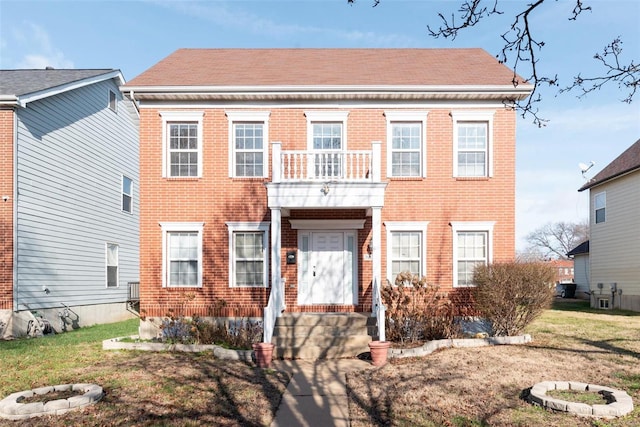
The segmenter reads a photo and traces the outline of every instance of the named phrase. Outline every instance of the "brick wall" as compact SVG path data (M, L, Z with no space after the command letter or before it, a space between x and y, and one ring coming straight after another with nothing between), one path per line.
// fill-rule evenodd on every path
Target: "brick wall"
M9 109L0 109L0 310L5 309L12 309L13 293L13 183L13 145L14 125L13 110ZM2 200L2 196L10 196L7 201Z
M228 237L227 221L270 221L270 213L267 207L265 182L269 179L232 179L228 177L228 121L223 109L206 109L204 115L203 178L190 180L162 178L162 121L157 109L141 109L141 264L140 279L143 316L163 316L171 306L185 305L187 314L242 316L260 316L268 298L269 289L229 288ZM427 124L427 179L391 179L386 190L382 221L428 221L427 260L428 280L445 288L452 288L452 241L451 221L496 221L494 229L494 260L512 259L515 251L515 113L497 108L494 118L493 162L494 168L493 179L453 179L453 125L449 110L429 110ZM194 289L165 289L161 288L162 254L162 235L159 222L192 222L204 222L203 288ZM347 123L347 149L352 150L369 150L373 140L382 140L382 179L386 181L386 120L381 109L351 109ZM371 219L363 210L346 211L336 210L321 211L293 210L290 218L366 218L365 228L358 233L359 310L370 310L371 261L363 261L362 256L370 237ZM283 150L305 150L307 142L307 122L302 109L272 109L269 121L269 141L281 141ZM297 266L285 264L286 251L297 248L297 232L291 229L287 217L282 218L282 273L289 283L297 283ZM286 300L289 311L306 307L296 307L297 289L286 288ZM386 229L382 226L382 248L386 248ZM383 252L381 272L386 273L386 260Z

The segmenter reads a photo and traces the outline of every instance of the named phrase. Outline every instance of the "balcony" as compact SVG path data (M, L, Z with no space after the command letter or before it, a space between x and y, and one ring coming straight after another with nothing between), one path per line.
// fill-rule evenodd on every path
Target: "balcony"
M308 150L304 151L282 150L280 142L272 142L272 181L266 184L268 192L268 203L271 208L368 208L374 206L382 206L384 202L384 190L387 184L381 181L381 142L373 141L371 150L344 151L340 150Z

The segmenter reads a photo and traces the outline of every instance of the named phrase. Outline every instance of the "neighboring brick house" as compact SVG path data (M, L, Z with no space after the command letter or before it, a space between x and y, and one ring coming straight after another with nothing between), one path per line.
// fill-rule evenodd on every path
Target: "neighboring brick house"
M475 264L514 259L516 112L504 105L527 97L533 86L522 82L514 86L514 73L482 49L180 49L126 84L121 91L138 103L141 119L141 265L140 312L149 318L175 314L226 317L262 317L272 291L282 297L286 312L373 312L377 286L405 270L425 276L455 299L465 300Z
M572 260L557 259L559 260L552 260L548 262L554 268L556 275L555 282L556 284L565 283L573 283L574 279L574 264Z
M138 115L134 104L122 96L118 86L125 82L119 69L43 69L38 70L0 70L0 338L21 335L35 330L41 315L57 332L91 324L117 321L133 316L127 309L127 281L138 281L138 257L139 233L137 189L138 175Z
M590 206L590 237L588 249L589 278L589 289L591 296L591 306L604 309L617 308L640 311L640 141L639 139L578 190L589 190Z

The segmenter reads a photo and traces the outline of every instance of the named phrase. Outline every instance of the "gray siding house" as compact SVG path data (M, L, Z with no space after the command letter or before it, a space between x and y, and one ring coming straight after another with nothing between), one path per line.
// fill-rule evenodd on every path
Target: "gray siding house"
M589 190L590 202L589 279L592 296L591 305L598 308L617 308L640 311L640 140L638 140L582 187L579 191Z
M590 297L590 283L589 276L590 278L589 265L589 241L587 240L576 247L567 253L568 258L573 259L574 267L574 282L576 285L576 297L587 299Z
M135 105L121 94L118 87L125 83L120 71L111 69L67 70L0 70L0 198L0 246L0 336L6 337L37 333L39 329L52 329L58 332L92 324L118 321L132 316L128 304L128 282L137 282L139 277L139 215L137 189L139 174L138 112Z

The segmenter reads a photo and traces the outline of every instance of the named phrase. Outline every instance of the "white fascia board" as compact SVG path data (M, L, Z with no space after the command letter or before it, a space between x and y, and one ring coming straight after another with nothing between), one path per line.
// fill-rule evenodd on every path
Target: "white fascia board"
M315 102L306 100L301 102L297 101L281 101L242 103L242 109L289 109L294 108L307 110L314 109L349 109L372 108L389 110L407 108L407 102L378 100L373 100L345 102L338 101L332 102L321 101ZM504 102L499 100L483 101L461 100L439 100L415 102L411 102L411 107L415 109L429 110L436 109L458 109L463 107L467 110L474 109L498 109L505 108ZM229 102L200 100L196 101L189 101L188 106L185 101L165 100L140 101L139 109L151 108L156 109L209 109L218 108L225 109L229 107Z
M398 93L436 93L441 94L482 93L508 94L525 97L535 88L531 85L522 84L515 87L511 85L502 85L472 86L450 85L435 86L431 85L411 85L394 86L390 85L372 86L346 86L324 85L286 86L129 86L125 85L120 88L124 92L133 92L139 94L173 94L180 93L196 95L207 95L219 93L242 95L253 93L259 93L265 95L281 95L311 93L325 93L356 94L369 93L373 94Z
M0 106L8 106L12 107L20 105L19 104L19 98L14 95L0 95Z
M88 78L55 87L32 93L19 97L19 105L24 108L28 103L69 91L114 78L117 78L122 85L125 82L121 72L118 70L114 70L109 72Z

